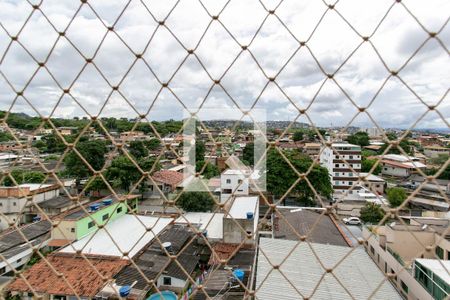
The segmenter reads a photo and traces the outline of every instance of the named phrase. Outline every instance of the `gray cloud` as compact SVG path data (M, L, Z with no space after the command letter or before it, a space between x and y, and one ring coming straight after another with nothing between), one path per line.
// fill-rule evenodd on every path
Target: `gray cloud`
M117 92L113 92L100 116L132 117L145 112L152 106L149 119L161 120L182 117L182 106L166 88L158 95L161 86L157 81L165 82L172 78L169 86L180 100L194 110L203 102L213 82L207 73L214 79L219 79L232 64L220 83L241 108L248 109L259 95L260 99L256 107L267 109L267 119L292 120L299 114L294 105L272 84L260 95L267 82L262 70L269 76L275 76L299 46L297 42L275 16L269 16L256 37L252 39L267 14L259 1L231 1L219 17L229 33L217 21L213 22L195 50L197 57L191 56L179 67L188 55L186 50L195 48L211 20L207 12L214 15L221 11L227 1L205 1L206 11L198 1L182 0L167 17L177 1L144 1L145 6L139 1L132 1L119 20L115 22L125 5L120 1L93 2L92 6L107 26L114 26L115 33L109 32L88 6L84 5L68 28L65 37L59 38L46 64L47 68L63 88L68 88L81 70L85 68L71 89L71 93L90 115L98 114L112 89L92 65L85 66L83 55L91 58L112 86L120 83L120 91L135 109ZM321 1L290 1L286 0L276 10L277 15L298 40L305 41L326 72L332 73L363 40L333 11L326 12L327 8ZM306 108L317 93L316 98L307 113L318 126L346 125L357 112L355 107L332 81L328 81L318 94L319 87L326 78L306 48L301 48L275 80L290 99L300 108ZM390 70L399 68L428 36L401 5L395 5L371 39ZM430 40L399 74L405 81L426 103L436 104L448 89L450 74L448 53L436 41ZM367 106L389 74L370 45L366 42L347 62L334 77L337 82L358 106ZM381 126L409 127L427 108L399 80L391 79L368 110ZM369 1L349 0L337 3L336 8L361 35L370 35L393 1ZM19 36L19 40L38 61L43 61L58 38L57 34L40 12L35 12ZM0 70L16 90L21 90L38 67L37 63L14 41L0 65ZM23 94L42 115L49 115L63 93L45 70L40 69ZM428 30L436 31L445 23L450 7L448 1L426 2L409 0L406 4ZM10 35L16 35L32 10L27 1L2 1L0 5L0 21ZM81 3L70 1L44 0L40 7L58 31L64 31ZM54 116L70 117L87 115L67 94L55 109ZM216 86L206 99L204 106L224 108L236 106L220 87ZM9 109L15 96L4 78L0 75L0 109ZM437 114L429 112L418 125L425 127L447 127ZM24 99L19 99L11 111L30 113L30 107ZM450 104L447 97L437 108L450 122ZM6 32L0 29L0 58L9 43ZM374 126L366 116L360 115L351 125ZM450 42L450 31L447 26L438 36L448 46ZM165 27L159 27L147 10L148 8L156 20L165 20L165 24L178 40ZM308 41L315 26L324 12L326 16ZM136 61L135 53L143 53L147 64L140 60ZM247 51L243 52L239 44L247 45L257 61ZM269 10L277 5L270 1L262 1ZM96 51L106 33L106 37L100 48ZM133 66L122 83L122 77Z

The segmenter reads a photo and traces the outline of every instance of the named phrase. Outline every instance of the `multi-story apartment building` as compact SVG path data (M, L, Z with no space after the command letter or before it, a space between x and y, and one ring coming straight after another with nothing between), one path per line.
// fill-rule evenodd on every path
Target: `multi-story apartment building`
M406 225L396 222L370 230L363 226L363 237L366 249L368 253L383 272L393 275L389 278L406 299L419 300L438 300L447 299L450 293L449 276L445 268L449 268L450 250L450 241L446 234L449 224L449 220L445 218L405 217Z
M320 157L320 162L322 166L328 169L329 175L335 192L340 192L348 190L358 179L358 175L361 170L361 147L357 145L341 143L334 143L329 147L325 147L322 151Z

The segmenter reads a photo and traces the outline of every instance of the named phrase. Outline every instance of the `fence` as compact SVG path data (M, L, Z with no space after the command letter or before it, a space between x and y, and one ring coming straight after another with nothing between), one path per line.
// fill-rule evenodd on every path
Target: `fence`
M418 251L412 256L433 258L448 277L448 267L439 249L448 242L448 222L416 225L398 215L419 197L422 204L448 214L449 198L440 180L448 180L450 160L446 155L431 159L432 171L413 161L400 171L423 181L414 183L405 200L394 207L380 196L371 176L382 167L395 169L402 162L386 162L386 155L392 153L422 159L421 144L446 152L444 146L435 147L434 143L448 143L448 137L416 134L426 127L449 131L448 70L448 2L418 3L406 1L278 1L129 1L36 1L0 2L0 92L2 135L2 186L7 193L18 186L20 195L1 198L0 269L6 281L2 289L5 298L50 297L54 299L126 297L143 299L152 293L161 295L162 285L179 294L189 286L191 299L224 299L228 297L296 299L324 298L323 285L330 284L346 298L376 298L391 294L388 279L396 275L383 270L382 282L373 282L362 292L350 284L340 270L364 249L365 241L335 213L338 205L346 199L362 201L359 186L367 184L375 197L367 201L381 204L367 208L376 219L372 234L387 226L405 231ZM208 198L213 200L210 214L184 213L187 195L179 171L166 172L170 161L186 161L178 146L186 142L187 122L161 120L182 120L183 112L195 116L210 108L241 112L220 137L212 129L222 124L201 118L195 126L219 166L220 157L230 158L230 139L250 145L248 140L238 138L251 121L255 135L261 128L251 111L265 109L268 130L259 159L249 164L259 167L267 163L267 192L248 173L240 175L258 201L250 216L217 196L219 179L200 182ZM313 270L315 281L301 286L297 281L301 276L289 268L300 249L318 263ZM282 249L258 239L258 227L281 241L296 241ZM318 244L332 244L347 248L337 261L325 255ZM379 137L379 145L369 145L359 140L354 127L369 127L368 134ZM374 156L364 159L359 147L348 149L341 143L350 135ZM289 199L303 197L302 204L320 207L304 209L281 207ZM195 178L211 173L212 156L192 173ZM195 274L207 264L211 270L201 283L195 281ZM163 206L160 211L141 213L137 207L144 201L146 207ZM284 142L295 132L303 132L298 143ZM433 240L422 240L416 226L433 235ZM145 193L160 194L159 202L141 198ZM306 165L299 149L314 157ZM317 166L327 160L329 177ZM87 195L109 195L93 203ZM230 194L231 199L242 194L238 185ZM229 278L236 278L234 290L227 289ZM202 204L190 204L193 211L202 210ZM226 115L206 116L223 121ZM343 192L331 199L332 190ZM430 193L428 186L439 186Z

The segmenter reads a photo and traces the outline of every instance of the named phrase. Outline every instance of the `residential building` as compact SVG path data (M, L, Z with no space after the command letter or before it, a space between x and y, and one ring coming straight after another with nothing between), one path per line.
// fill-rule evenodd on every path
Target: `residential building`
M44 299L93 299L97 294L106 284L105 278L111 278L125 266L130 262L118 258L102 256L84 258L77 255L62 253L55 253L47 256L46 261L42 260L27 270L22 274L23 278L19 277L6 287L7 291L11 292L13 296L17 295L20 299L31 300L35 298L34 296L40 296ZM115 297L119 296L116 291Z
M162 193L170 193L175 191L180 184L182 184L184 177L183 173L177 171L167 170L161 170L156 172L152 176L153 182L149 181L150 185L149 189L151 193L159 195Z
M33 255L33 251L32 247L35 247L39 249L46 247L50 236L51 224L47 219L33 223L24 225L12 230L5 232L0 235L0 253L3 259L0 262L0 276L9 273L15 269L17 270L22 268L26 264Z
M309 156L313 159L315 159L319 156L321 148L321 144L319 143L305 143L304 148L303 146L303 151Z
M384 179L378 176L372 174L366 173L359 173L360 177L365 178L364 180L360 182L362 186L363 186L369 190L379 195L380 195L384 194L386 186L386 183Z
M154 287L147 280L154 280L157 287L161 290L171 290L179 293L187 288L190 282L188 275L196 279L195 270L200 259L200 255L204 247L195 240L191 241L194 237L194 233L188 226L180 225L169 226L158 234L159 241L154 240L141 250L134 259L135 264L131 264L114 276L115 284L121 286L134 284L131 293L132 299L145 299L145 295ZM177 261L183 266L184 272L177 263L171 260L168 255L177 255ZM144 278L141 272L145 274Z
M436 158L440 156L438 155L449 155L450 153L450 148L438 146L425 146L424 149L424 154L428 157L432 158Z
M240 196L232 199L225 207L225 211L223 222L223 242L233 244L254 244L257 234L257 230L259 215L259 196Z
M237 169L226 169L221 175L221 191L220 202L224 203L231 199L234 196L244 196L249 195L249 179L250 171L243 170Z
M223 224L224 214L222 213L191 212L187 212L175 220L175 224L182 224L187 225L188 223L197 228L201 232L202 232L207 239L211 242L219 242L223 241Z
M52 240L49 245L56 247L66 245L72 241L79 240L97 230L99 225L104 225L124 216L126 214L137 209L138 196L129 195L120 201L115 196L106 197L95 202L83 205L68 211L54 218L58 221L58 226L52 229Z
M80 250L83 254L95 255L113 256L125 259L133 258L137 253L169 224L173 220L170 218L162 218L147 216L125 214L113 221L109 222L103 227L82 238L59 250L59 252L66 253L75 253ZM123 253L128 253L125 257Z
M58 127L57 129L60 134L64 136L71 135L76 133L78 129L77 127Z
M3 215L0 215L0 231L8 228L10 222L28 223L32 221L36 214L31 211L32 206L54 198L59 195L59 185L55 184L33 184L28 183L24 184L21 184L17 186L8 187L4 186L0 187L0 211Z
M393 223L370 230L363 226L363 239L368 241L364 244L367 252L382 271L387 274L392 274L391 280L399 291L403 294L405 298L416 300L429 299L435 299L427 287L430 282L426 281L423 277L417 278L415 270L416 261L422 259L433 260L437 257L442 261L448 261L450 257L450 242L448 238L441 238L448 228L450 221L446 219L419 217L405 217L404 221L410 223L406 225ZM426 251L424 247L432 249L431 251ZM432 278L431 272L426 272Z
M361 147L357 145L338 143L334 143L329 147L323 147L320 157L320 164L327 169L335 192L342 192L348 190L358 179L358 174L361 170Z
M397 177L408 177L413 174L417 173L417 169L425 169L427 166L420 162L416 158L412 157L407 157L402 155L392 154L388 154L380 156L382 169L382 174L385 175Z
M364 129L364 133L365 131L369 136L370 137L379 137L383 135L384 131L383 129L376 127L370 127L372 128L368 128Z
M376 266L361 246L355 248L350 251L348 247L328 244L296 242L298 241L264 238L260 238L255 290L257 299L264 300L268 299L289 300L300 299L305 297L317 299L377 299L381 300L402 298L389 281L385 281L384 275ZM279 271L274 271L273 265L278 266ZM332 274L327 273L328 268L332 270ZM286 283L286 273L290 283Z
M144 132L140 131L126 131L128 132L124 132L120 133L120 139L121 141L126 143L126 142L142 140L146 140L148 137Z
M388 208L389 204L387 200L379 194L373 192L366 187L362 186L356 186L353 193L347 195L343 195L337 199L336 212L339 216L348 216L346 217L354 216L359 217L361 208L365 206L368 203L374 203Z
M450 292L450 277L449 273L450 267L450 261L446 260L428 259L416 259L413 266L414 278L432 295L433 299L440 300L448 299Z

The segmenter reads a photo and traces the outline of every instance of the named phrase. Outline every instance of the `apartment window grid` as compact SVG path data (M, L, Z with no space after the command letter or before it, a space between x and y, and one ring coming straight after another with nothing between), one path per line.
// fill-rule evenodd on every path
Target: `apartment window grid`
M53 79L60 90L61 95L60 101L65 96L71 97L76 105L81 106L86 113L87 111L77 99L77 95L71 91L70 87L75 84L82 71L78 73L71 85L67 86L60 85L52 70L47 67L48 60L51 56L57 42L61 40L67 41L85 62L84 67L93 66L104 78L108 78L102 73L105 71L101 64L97 64L95 55L92 57L85 56L79 48L76 40L65 34L70 27L70 24L65 28L58 30L48 12L43 5L46 1L32 1L24 3L29 7L29 13L22 26L18 32L11 32L4 26L0 22L0 30L4 36L8 38L8 46L0 51L0 66L9 53L18 49L23 50L26 57L34 61L36 70L31 77L27 79L25 84L18 86L12 83L13 79L8 77L7 73L0 70L0 76L7 84L12 94L10 101L11 106L1 120L2 124L6 131L14 137L20 145L22 149L31 150L31 142L22 142L11 128L9 114L14 111L14 104L20 99L26 102L30 107L30 111L37 112L41 118L41 127L48 125L53 128L56 127L52 119L39 113L39 109L27 98L27 89L30 84L38 72L42 70L50 74ZM341 13L339 3L328 3L323 0L323 16L316 22L315 27L328 20L327 15L331 12L336 12L339 18L346 22L350 30L354 32L359 40L358 46L334 72L328 73L321 66L320 61L315 59L325 81L330 81L345 92L346 88L340 85L339 81L335 76L353 55L358 48L366 42L375 50L378 57L383 63L389 73L388 78L396 78L400 80L404 86L412 91L415 97L429 112L434 111L440 116L446 126L449 127L448 123L439 109L439 105L433 106L426 103L402 78L402 70L417 54L420 48L415 51L405 63L398 69L394 70L389 68L378 51L382 46L374 44L371 40L377 29L389 15L393 7L398 6L411 16L414 20L422 29L426 36L420 47L424 46L426 42L432 39L438 41L439 45L446 51L448 51L444 43L441 39L441 33L446 27L446 22L438 32L431 32L420 21L404 1L392 1L392 4L387 6L384 16L379 21L373 32L367 36L362 36L358 30L352 24L351 20L346 20L345 13ZM27 50L27 44L21 42L21 33L23 29L34 15L42 15L57 35L58 37L55 43L51 45L48 55L43 59L38 59L32 52ZM94 16L110 34L119 38L121 43L129 49L132 54L136 57L136 61L143 61L151 70L151 64L143 57L142 53L136 52L127 43L127 41L121 38L120 31L113 25L117 25L132 1L124 1L126 2L123 10L118 12L117 16L111 25L106 24L97 11L95 5L91 5L90 0L80 1L78 9L86 9L92 12ZM283 0L275 7L266 6L261 0L260 4L266 12L267 16L263 20L253 36L257 37L260 32L262 27L268 18L276 18L283 29L288 31L293 41L297 43L297 51L301 49L305 49L311 53L315 58L314 51L309 45L310 40L314 35L315 29L307 40L299 40L292 32L281 16L276 13L279 6L283 5ZM181 39L178 39L175 31L170 31L170 24L166 21L177 9L178 3L184 1L177 1L168 13L163 20L158 20L152 12L152 8L141 1L144 8L148 13L148 17L153 20L156 26L155 32L164 29L168 29L170 34L186 51L186 57L191 56L202 64L202 58L196 52L197 48L201 43L201 39L196 48L192 49L186 47ZM227 24L221 22L220 15L226 11L229 3L235 1L228 1L223 8L218 14L212 14L204 4L200 1L203 10L210 16L209 24L218 23L221 28L225 29L230 37L234 39L241 49L242 52L247 52L252 54L251 45L247 45L240 42L238 38L227 28ZM371 119L376 127L380 128L376 121L376 118L364 107L358 105L356 100L349 94L345 93L348 100L359 113L340 131L346 132L357 115L364 115ZM107 131L106 127L101 118L96 115L91 115L87 113L89 124L81 130L84 134L94 123ZM277 77L271 77L266 74L258 62L258 58L252 55L252 58L256 63L262 75L267 78L267 84L275 84L280 91L284 93L284 89L277 84ZM252 297L258 294L258 287L246 286L238 279L238 283L244 289L246 298ZM400 223L405 223L402 219L398 218L398 210L392 210L386 214L379 224L383 224L385 221L393 219ZM64 155L76 148L79 139L72 144L67 143L61 133L56 131L57 136L63 141L67 150ZM81 158L92 174L104 181L104 177L99 174L99 170L95 170L80 153L77 153ZM53 169L49 169L42 164L38 164L46 173L46 179L60 179ZM295 104L289 97L287 97L298 112L298 116L306 116L310 122L312 122L308 115L308 108L304 109ZM29 201L39 212L43 219L50 220L50 217L37 204L33 198ZM176 91L172 89L170 82L163 82L158 79L161 86L161 90L167 90L174 95L176 95ZM107 137L111 142L113 147L128 154L127 150L123 148L121 144L113 139L107 133ZM406 155L404 149L399 147L398 143L391 142L384 153L386 153L392 148L397 148L400 153ZM89 228L95 226L95 222L90 213L78 200L77 205L84 210L92 219L88 224ZM311 123L323 146L328 145L324 138L320 133L314 123ZM147 112L136 117L141 121L148 121L148 115L153 110L151 106ZM341 157L344 162L342 166L350 169L354 174L359 173L354 170L355 165L349 164L346 159ZM217 78L213 78L208 74L211 80L211 86L217 85L224 90L226 89ZM16 229L26 239L19 224L16 221L9 225L11 229ZM10 172L3 172L2 179L8 178L18 187L16 180L12 177ZM111 93L115 91L120 92L121 86L114 85L106 80L111 89ZM195 285L195 279L181 266L182 271L186 274L191 284ZM119 198L117 191L107 184L108 189L115 197ZM260 192L259 196L268 206L270 204L264 194ZM43 254L38 251L35 254L51 265ZM134 108L133 102L122 94L127 104ZM152 47L151 43L154 35L149 38L147 51L151 51ZM97 51L105 41L107 34L100 39ZM308 177L310 170L304 176L298 175L301 180L308 181ZM137 218L137 213L126 204L129 212ZM234 105L246 113L245 109L241 109L237 101L231 98ZM167 199L163 193L161 193L166 203L173 203L173 200ZM436 183L435 176L427 177L428 181ZM149 280L149 284L157 291L160 292L157 286ZM155 135L164 143L160 134L153 128ZM149 179L149 174L142 172L142 179ZM407 129L403 137L405 137L414 127L414 125ZM65 283L72 289L66 278L62 276L61 280ZM277 145L270 144L267 149L274 148L279 149ZM22 271L14 268L12 265L8 265L20 275ZM127 77L130 68L124 72L123 80ZM309 298L310 295L304 295L298 294L299 298ZM2 218L9 220L8 216L0 212ZM81 253L84 260L89 261L89 257ZM138 189L137 183L131 190L130 193ZM288 161L287 157L280 151L280 153L284 160ZM290 59L283 65L282 70L290 63ZM182 67L183 61L174 72L176 73ZM448 160L439 172L440 172L450 163ZM199 236L206 240L203 232L199 232ZM208 26L203 33L203 37L206 34L210 27ZM348 254L341 260L344 260L354 250L350 250ZM164 283L170 283L168 279L164 277ZM70 21L73 21L77 16L75 13ZM448 197L443 193L447 203L449 203ZM379 88L377 93L382 91L384 85ZM292 285L287 275L286 282ZM7 261L4 257L0 257L0 261ZM321 198L317 197L316 201L323 202ZM310 103L314 103L314 98L310 98ZM53 272L57 273L57 270L51 266ZM77 197L81 197L84 192L83 190ZM410 199L408 198L403 205L404 207ZM278 138L280 139L287 133L285 132ZM174 207L181 213L181 210L175 205ZM182 104L184 100L176 98ZM132 156L128 157L136 164ZM422 171L418 169L418 173L424 175ZM23 216L23 210L17 219ZM259 97L255 100L255 104L260 100ZM284 200L284 197L277 202L279 203ZM37 296L38 294L34 292L30 294ZM221 78L229 71L227 69ZM188 225L195 229L190 222ZM347 149L334 149L337 151ZM374 290L372 296L378 291ZM329 204L322 203L325 207ZM272 265L273 269L278 266ZM387 136L383 133L385 140ZM334 166L338 167L341 165L337 164ZM106 105L110 96L105 102ZM178 156L175 150L173 153ZM309 243L307 240L302 243ZM377 101L375 96L373 101ZM17 202L13 202L14 207ZM104 226L102 230L107 230ZM95 270L95 265L91 267ZM279 268L277 272L282 272ZM220 147L218 142L216 146ZM169 150L172 147L168 145ZM275 206L274 211L278 209ZM347 191L351 192L352 188ZM54 296L55 299L60 297ZM208 128L204 129L208 132ZM184 193L183 190L180 195ZM245 233L244 229L241 230Z

